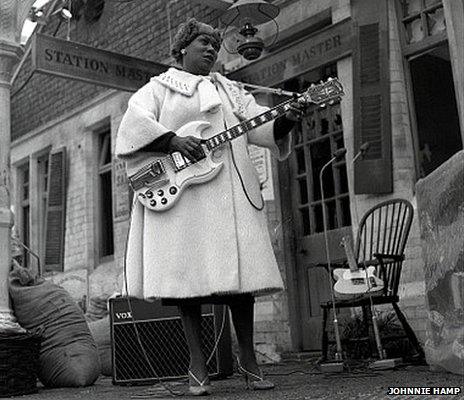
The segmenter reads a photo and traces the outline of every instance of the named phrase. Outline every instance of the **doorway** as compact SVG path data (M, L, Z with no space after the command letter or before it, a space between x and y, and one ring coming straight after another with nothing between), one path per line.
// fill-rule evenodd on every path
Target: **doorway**
M321 315L320 303L330 299L329 277L326 269L320 265L327 262L325 247L323 215L322 206L326 209L328 220L328 235L331 261L341 261L345 259L344 250L339 244L343 236L351 236L351 220L347 173L345 160L337 161L326 169L323 178L324 202L322 200L319 177L322 166L332 158L332 153L344 146L343 130L340 103L336 102L323 108L316 106L309 106L302 122L296 128L293 144L293 150L288 161L290 184L290 196L283 196L282 201L290 202L295 243L295 261L299 320L301 324L302 350L309 351L321 350ZM336 65L329 65L314 70L285 82L281 87L287 90L302 92L311 84L336 76Z
M447 42L426 53L409 60L416 121L417 125L417 151L418 177L421 178L426 176L442 164L463 147L460 130L449 50Z

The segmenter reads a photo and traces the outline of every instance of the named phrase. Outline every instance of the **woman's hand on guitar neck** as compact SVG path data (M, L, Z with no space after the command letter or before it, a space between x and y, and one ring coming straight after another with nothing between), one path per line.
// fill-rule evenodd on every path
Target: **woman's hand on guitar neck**
M289 120L295 122L299 122L303 118L306 107L306 105L296 99L290 103L289 106L289 110L286 112L285 117Z
M277 141L283 139L294 127L296 122L300 122L303 117L306 106L297 100L293 100L289 105L290 106L287 112L282 116L277 119L274 124L274 139Z
M169 150L170 153L175 152L179 152L185 157L192 161L196 161L204 157L203 149L201 145L202 141L199 139L193 136L182 137L178 136L174 136L170 141Z

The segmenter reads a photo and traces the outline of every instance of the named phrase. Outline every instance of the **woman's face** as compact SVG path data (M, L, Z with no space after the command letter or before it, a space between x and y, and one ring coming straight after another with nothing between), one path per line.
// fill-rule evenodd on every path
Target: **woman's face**
M207 34L199 34L185 49L185 53L182 58L182 66L184 70L190 73L200 75L208 75L216 61L218 50L217 43L213 37Z

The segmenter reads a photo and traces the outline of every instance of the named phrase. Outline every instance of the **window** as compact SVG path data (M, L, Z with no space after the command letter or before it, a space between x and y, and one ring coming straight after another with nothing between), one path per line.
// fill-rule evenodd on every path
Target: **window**
M409 61L409 65L413 95L417 133L416 134L418 177L421 178L429 174L462 148L462 144L452 71L448 46L444 45L436 48L424 54Z
M462 143L449 48L446 33L446 28L442 0L401 0L399 8L403 35L403 53L406 59L406 68L409 75L409 80L415 150L416 169L418 178L424 177L434 170L462 148Z
M19 237L23 244L30 248L30 174L29 163L28 163L19 168L19 180L20 184L19 193L19 204L20 208L19 223L18 230L19 228ZM23 248L23 266L27 268L30 263L29 258L27 254Z
M98 155L98 174L99 196L99 248L100 258L103 259L114 254L113 220L112 193L112 166L111 143L111 132L109 128L98 133L99 154Z
M443 6L441 0L401 0L401 19L405 35L406 52L413 52L418 50L424 46L429 46L435 43L446 39L446 29Z
M65 147L52 150L47 149L31 156L24 164L17 166L16 194L15 207L17 211L15 229L21 242L30 250L23 250L22 261L23 265L27 267L37 266L39 274L64 270L64 248L66 185L66 158ZM40 265L34 261L38 256Z
M325 172L323 176L324 198L323 202L319 181L319 176L321 169L331 158L333 153L337 150L344 147L343 130L340 103L336 101L323 107L313 105L308 108L302 122L296 125L293 146L293 151L290 160L292 164L291 169L294 173L293 182L293 203L298 211L296 215L301 236L315 235L324 232L323 215L323 206L327 212L328 219L327 223L330 230L339 229L351 225L350 205L346 167L346 163L344 159L333 163ZM337 69L335 64L330 64L310 71L296 78L288 80L283 84L283 88L291 91L302 92L312 84L328 78L337 76ZM275 96L275 103L280 103L282 98Z

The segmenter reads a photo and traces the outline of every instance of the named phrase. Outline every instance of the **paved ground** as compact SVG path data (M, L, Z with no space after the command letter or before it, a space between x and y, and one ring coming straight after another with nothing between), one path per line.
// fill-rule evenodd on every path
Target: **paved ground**
M239 400L243 399L292 400L330 399L336 400L353 399L402 399L406 400L427 399L464 399L464 376L455 375L444 372L431 372L429 366L401 366L394 370L382 371L370 371L365 364L354 364L344 373L321 373L312 361L290 361L278 365L266 366L263 369L267 376L276 383L276 388L271 391L247 391L243 380L237 375L218 381L213 381L214 394L208 398L215 399ZM171 399L175 398L159 385L153 386L113 386L110 378L102 377L92 386L85 388L77 388L49 389L39 388L39 393L21 397L29 400L70 400L75 399L96 400ZM459 387L462 392L457 395L387 395L389 387ZM180 391L186 391L186 381L182 382L170 382L169 386ZM188 395L183 398L193 398Z

